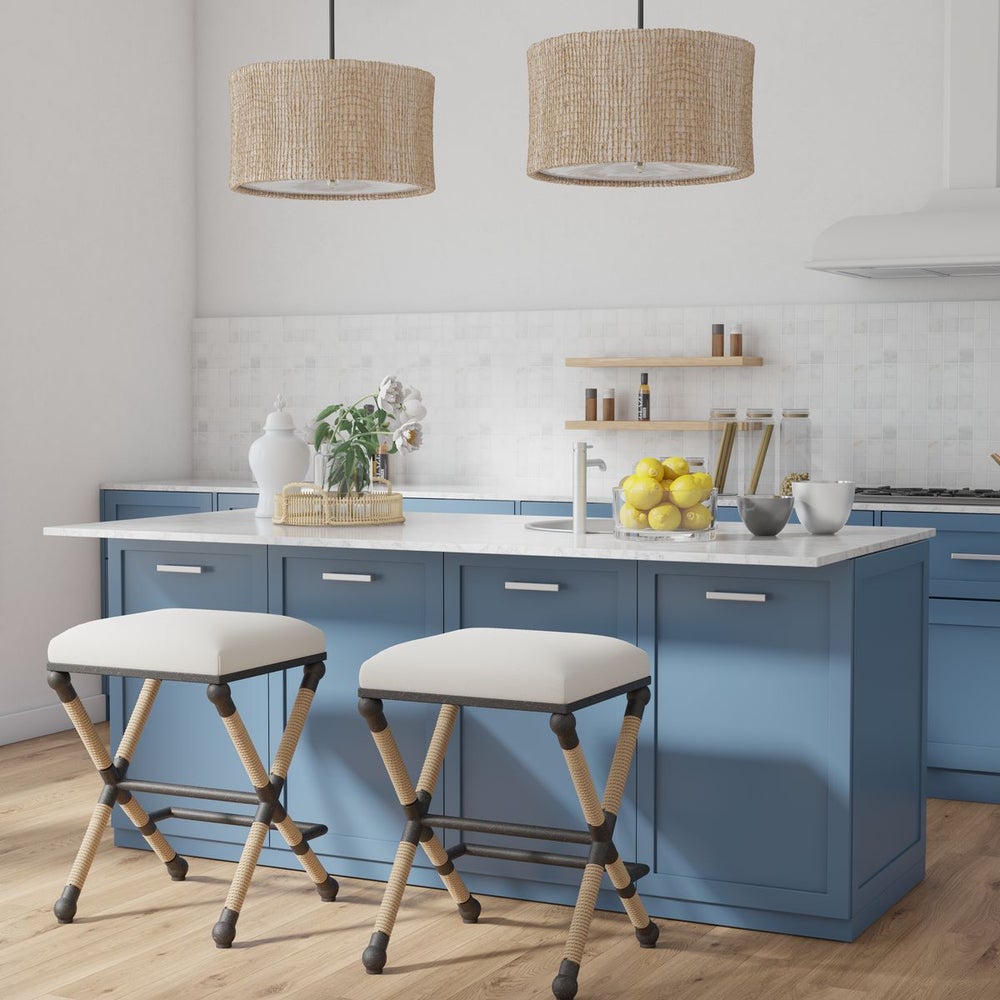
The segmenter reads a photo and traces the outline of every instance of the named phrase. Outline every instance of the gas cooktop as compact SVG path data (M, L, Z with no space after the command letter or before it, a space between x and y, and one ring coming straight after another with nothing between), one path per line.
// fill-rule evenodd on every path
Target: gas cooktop
M1000 505L1000 490L988 489L953 488L929 488L880 486L870 487L856 487L855 498L859 500L881 501L886 500L919 503L989 504Z

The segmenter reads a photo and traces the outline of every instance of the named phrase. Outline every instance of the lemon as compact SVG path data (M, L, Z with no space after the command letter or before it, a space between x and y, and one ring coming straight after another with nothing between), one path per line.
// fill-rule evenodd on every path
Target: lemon
M697 483L702 490L702 500L707 499L711 491L714 487L714 481L710 474L702 472L692 474Z
M677 476L669 485L669 500L680 508L689 508L700 502L704 497L703 491L695 476L690 474Z
M644 457L636 463L635 470L635 475L640 476L648 476L658 481L662 481L664 477L664 468L660 461L653 457Z
M652 477L636 475L635 482L625 490L625 499L628 504L642 511L646 511L660 503L663 497L664 490L660 483Z
M618 486L624 490L627 490L635 483L636 477L633 473L622 478Z
M683 528L692 531L702 531L710 527L712 520L712 514L709 508L699 503L684 510L681 519Z
M627 503L619 509L619 521L623 527L633 529L643 529L648 527L648 519L645 511L639 510Z
M649 527L657 531L674 531L680 527L682 519L682 513L677 507L670 503L663 503L651 509L648 513L648 519Z
M664 469L664 476L665 480L674 480L679 476L689 474L691 470L686 459L680 456L673 456L662 459L661 463Z

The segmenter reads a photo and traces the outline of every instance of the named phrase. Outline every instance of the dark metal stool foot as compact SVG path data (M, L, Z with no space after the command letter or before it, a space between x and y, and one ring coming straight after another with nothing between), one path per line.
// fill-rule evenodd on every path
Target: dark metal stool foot
M367 973L374 975L381 974L387 961L387 948L389 937L386 933L376 931L372 934L369 945L363 952L362 961Z
M175 854L174 858L164 863L172 881L184 881L189 868L189 864L185 858L179 855Z
M333 877L328 875L324 882L315 884L315 887L322 901L328 902L336 899L339 889L339 884Z
M552 984L552 991L557 1000L573 1000L578 990L578 982L579 964L565 958L560 965L559 972Z
M77 902L81 891L79 887L72 885L66 885L60 897L53 906L53 911L59 924L68 924L73 922L77 909Z
M462 919L463 923L472 924L477 923L479 917L482 909L481 903L474 897L470 895L465 902L458 904L458 909Z
M659 927L651 921L645 928L639 928L635 929L635 936L642 948L655 948L659 935Z
M230 948L236 936L236 923L239 916L239 912L224 907L217 923L213 926L212 936L217 948Z

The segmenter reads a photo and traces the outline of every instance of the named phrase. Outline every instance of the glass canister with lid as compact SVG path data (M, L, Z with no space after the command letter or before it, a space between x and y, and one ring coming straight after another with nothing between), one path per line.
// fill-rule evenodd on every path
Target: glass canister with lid
M781 496L792 496L792 482L810 480L811 462L812 458L810 417L808 408L793 408L783 408L780 426L780 446L779 471Z
M774 437L775 428L773 410L769 408L747 408L746 419L741 425L742 467L743 477L741 481L740 492L745 495L775 496L777 484L777 464Z
M738 491L740 482L739 471L739 450L736 446L738 426L736 407L720 406L710 408L710 445L709 460L715 464L708 470L712 476L719 494L735 495Z

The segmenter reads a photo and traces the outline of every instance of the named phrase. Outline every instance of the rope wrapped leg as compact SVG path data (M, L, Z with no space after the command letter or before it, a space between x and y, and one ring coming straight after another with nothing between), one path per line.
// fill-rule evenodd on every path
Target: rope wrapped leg
M440 841L431 828L424 827L421 834L421 845L426 855L437 871L450 895L457 907L464 923L477 923L482 908L480 902L472 896Z
M620 857L606 866L610 879L635 930L635 934L641 948L654 948L659 935L659 928L650 918L638 894L636 886Z
M212 936L217 948L229 948L235 938L236 924L250 885L269 826L269 822L260 820L256 816L245 844L219 920L213 928Z
M340 885L326 870L308 843L303 837L298 827L286 814L283 819L275 821L275 825L315 886L319 895L323 901L335 901Z
M76 913L78 901L98 848L102 836L110 821L114 796L106 793L110 790L106 789L95 806L65 886L59 898L53 906L53 911L59 923L71 923Z
M604 871L603 865L588 864L585 869L573 915L565 949L558 973L552 984L553 995L560 1000L572 1000L578 989L578 975L596 904Z
M368 974L381 974L387 960L387 947L395 922L412 865L422 824L415 821L407 824L403 839L398 846L391 871L375 922L375 929L362 956L362 962Z
M187 861L175 851L139 803L125 790L118 790L118 803L150 847L164 864L172 881L183 881L189 868Z

